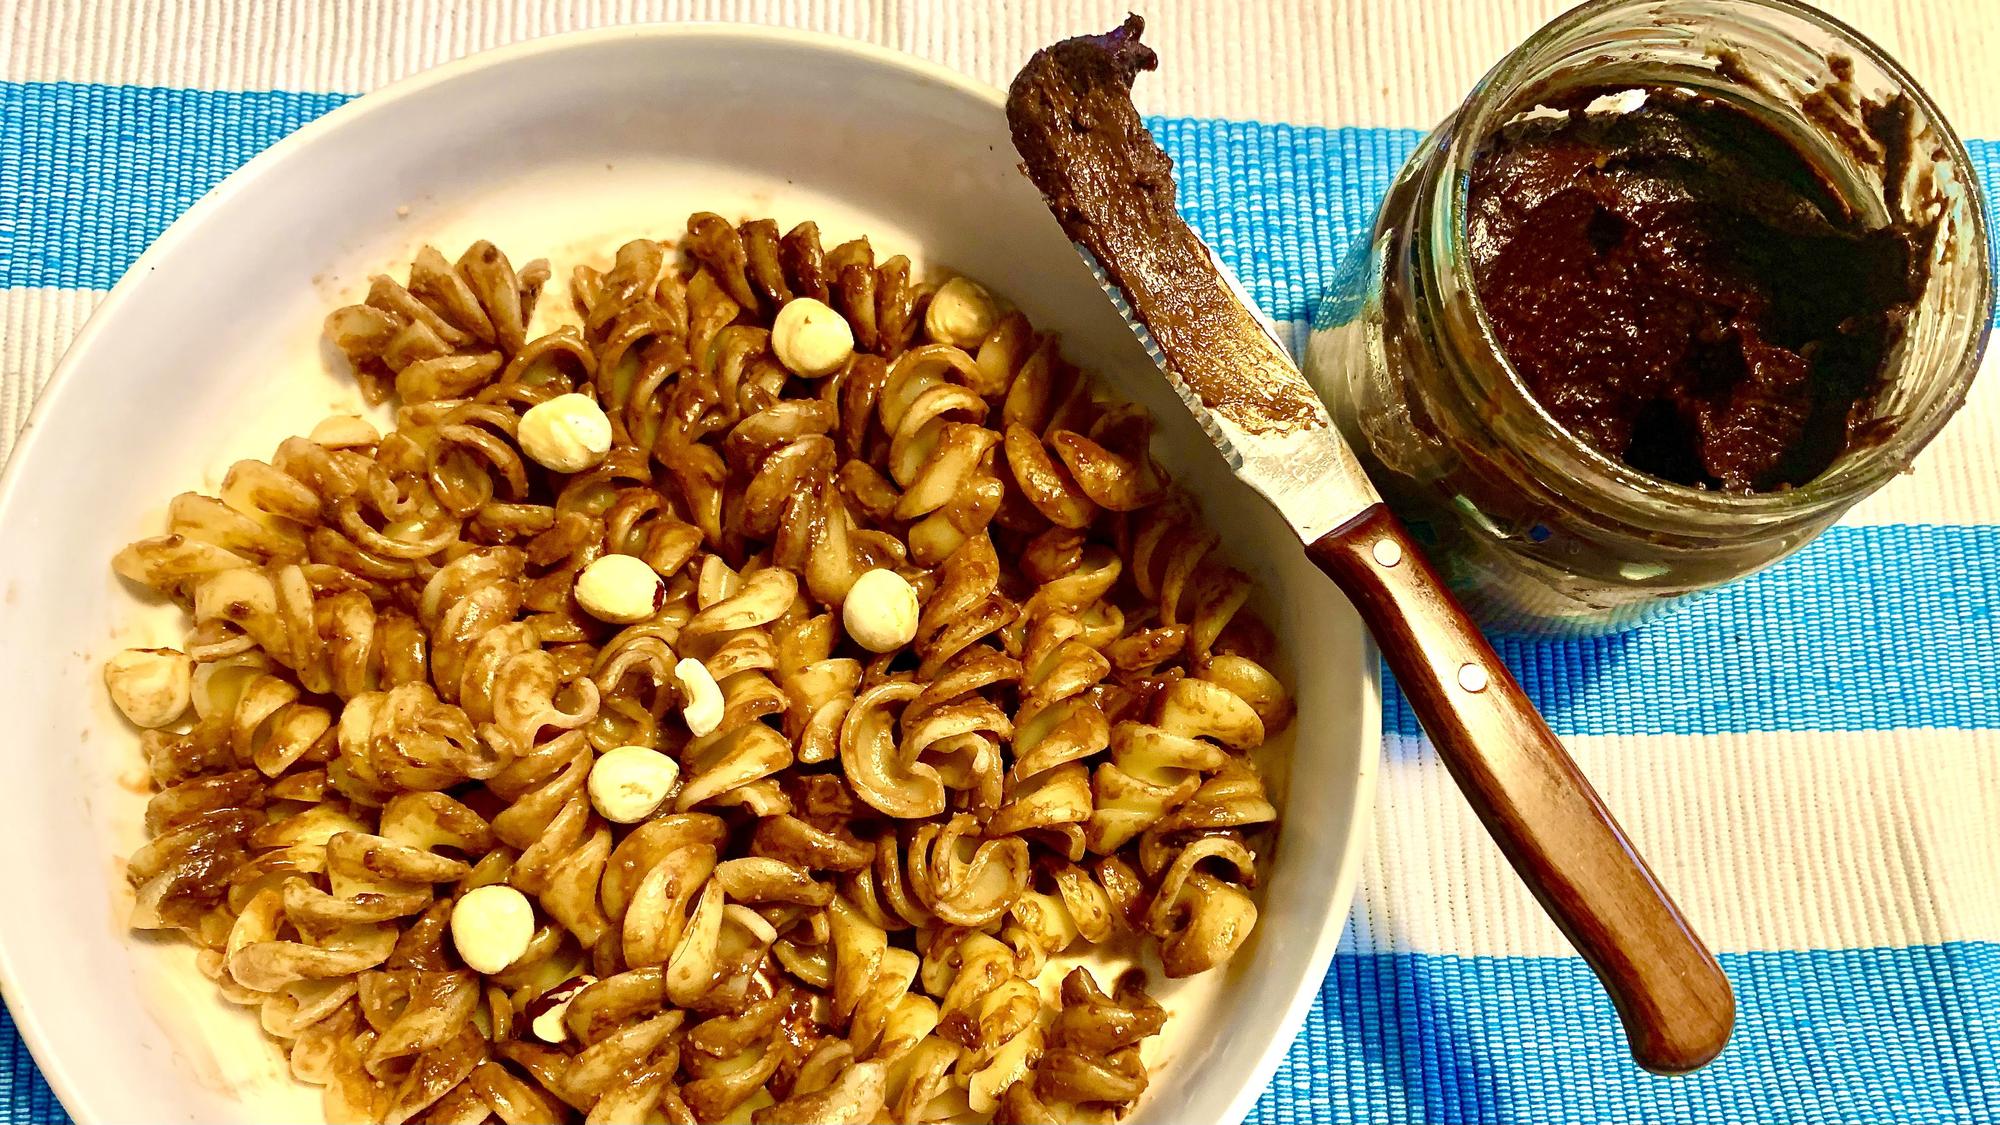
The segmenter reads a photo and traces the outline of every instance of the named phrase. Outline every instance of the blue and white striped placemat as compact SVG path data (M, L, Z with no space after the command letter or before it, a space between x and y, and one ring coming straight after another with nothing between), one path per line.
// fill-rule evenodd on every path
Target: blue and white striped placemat
M1722 959L1739 992L1740 1027L1722 1060L1690 1079L1648 1077L1628 1061L1610 1004L1482 835L1399 697L1389 698L1374 838L1344 944L1305 1030L1252 1117L1259 1122L1863 1122L2000 1123L2000 376L1988 374L1965 412L1918 466L1793 560L1622 638L1501 649ZM338 3L301 0L13 0L0 41L0 455L81 320L152 238L223 175L300 124L381 83L474 49L567 28L666 18L743 19L818 28L897 46L999 82L1038 44L1116 23L1127 5L1097 0L1031 0L988 6L889 0L812 4L782 0L423 0ZM1183 206L1277 320L1304 321L1332 266L1417 138L1502 52L1564 6L1557 0L1157 0L1149 33L1167 61L1140 93L1181 172ZM2000 11L1988 0L1851 0L1831 6L1903 57L1969 137L2000 138ZM64 1117L0 1011L0 1121L57 1121ZM2000 143L1973 143L1988 184L2000 183Z

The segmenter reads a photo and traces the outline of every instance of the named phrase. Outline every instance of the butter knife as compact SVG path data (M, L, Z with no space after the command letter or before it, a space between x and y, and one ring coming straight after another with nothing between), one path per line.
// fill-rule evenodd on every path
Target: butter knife
M1147 351L1235 473L1284 516L1313 560L1350 598L1465 797L1529 889L1597 974L1620 1016L1635 1061L1655 1073L1684 1073L1701 1067L1721 1052L1733 1027L1735 1004L1728 980L1550 728L1375 490L1309 384L1265 321L1176 210L1171 162L1145 128L1130 99L1133 78L1158 60L1139 40L1144 23L1134 15L1111 34L1069 40L1038 52L1011 85L1007 116L1026 170Z

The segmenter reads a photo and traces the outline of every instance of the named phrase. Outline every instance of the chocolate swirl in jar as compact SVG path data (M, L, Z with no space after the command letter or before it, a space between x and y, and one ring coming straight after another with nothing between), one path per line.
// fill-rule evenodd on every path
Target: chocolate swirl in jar
M1682 485L1763 492L1802 485L1826 469L1849 445L1928 274L1925 256L1934 230L1904 221L1874 222L1837 189L1822 166L1748 110L1714 96L1676 87L1582 88L1509 122L1484 145L1470 176L1468 237L1478 293L1506 355L1539 402L1576 437L1632 468Z

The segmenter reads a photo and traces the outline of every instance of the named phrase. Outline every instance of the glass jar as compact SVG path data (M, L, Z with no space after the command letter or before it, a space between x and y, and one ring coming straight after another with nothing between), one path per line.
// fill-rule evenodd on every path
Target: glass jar
M1496 66L1414 153L1387 195L1369 238L1351 251L1313 322L1306 368L1384 495L1428 546L1447 580L1487 626L1530 635L1590 635L1619 630L1687 595L1745 576L1793 552L1908 465L1963 402L1983 352L1991 317L1990 267L1980 193L1962 144L1921 89L1877 47L1826 15L1786 0L1595 0L1553 21ZM1631 468L1577 439L1541 407L1503 353L1476 292L1467 241L1468 182L1480 146L1502 123L1566 91L1620 84L1682 87L1741 106L1790 139L1872 226L1896 216L1936 224L1924 290L1885 366L1863 435L1814 480L1779 492L1732 492L1674 484ZM1858 105L1907 98L1915 159L1871 150L1848 121Z

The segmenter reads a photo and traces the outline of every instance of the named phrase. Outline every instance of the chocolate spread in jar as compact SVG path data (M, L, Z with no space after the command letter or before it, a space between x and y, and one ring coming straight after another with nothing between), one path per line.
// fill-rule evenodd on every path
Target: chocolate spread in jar
M1582 441L1642 472L1682 484L1736 490L1774 490L1805 483L1823 471L1850 445L1922 284L1927 235L1903 224L1871 225L1794 145L1741 107L1687 89L1656 87L1587 89L1508 123L1482 148L1471 173L1468 235L1476 287L1505 354L1545 409Z

